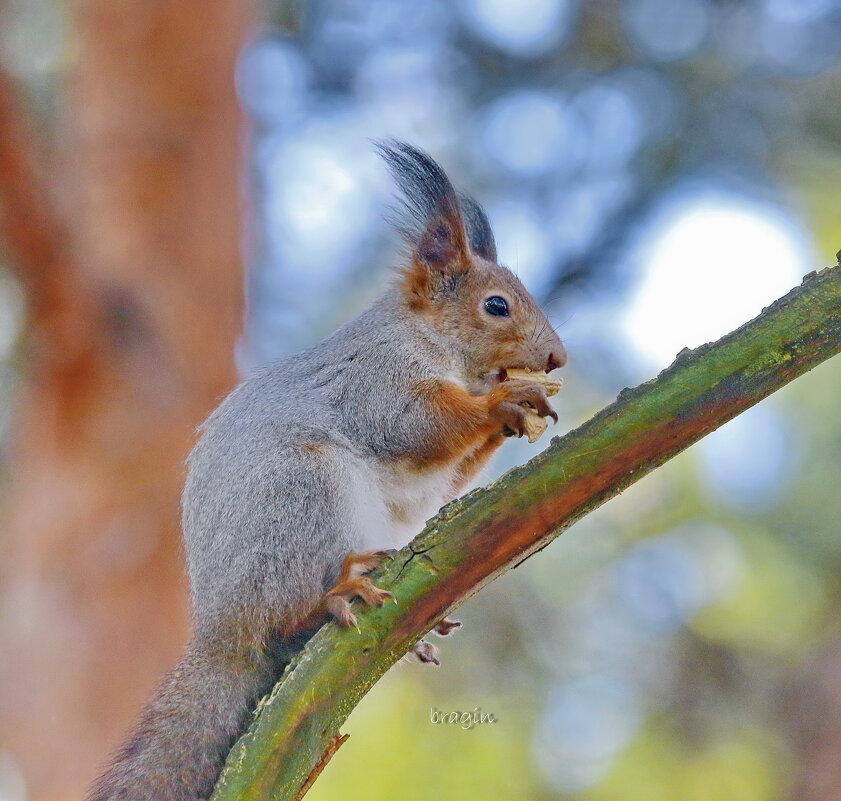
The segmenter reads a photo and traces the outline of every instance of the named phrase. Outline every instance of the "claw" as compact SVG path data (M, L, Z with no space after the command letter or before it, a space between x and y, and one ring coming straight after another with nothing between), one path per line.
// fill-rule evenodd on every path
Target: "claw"
M341 627L348 627L357 625L356 617L353 613L347 600L339 596L328 594L325 599L325 605L328 612L337 622Z
M351 609L350 602L355 598L359 598L366 604L370 606L381 607L386 599L396 600L391 592L376 587L367 576L363 576L342 581L331 589L324 597L326 609L337 621L341 625L347 627L353 625L361 635L357 620Z

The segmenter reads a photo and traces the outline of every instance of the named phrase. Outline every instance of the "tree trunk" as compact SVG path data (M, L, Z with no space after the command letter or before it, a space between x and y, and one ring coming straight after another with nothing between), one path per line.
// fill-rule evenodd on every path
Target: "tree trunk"
M235 381L232 351L242 323L242 272L240 266L240 168L243 132L233 89L234 62L251 22L249 3L238 0L79 0L75 6L76 63L68 85L59 132L64 156L48 187L33 192L46 204L57 197L51 249L29 249L18 227L4 232L30 298L24 390L15 427L7 533L3 649L8 657L1 693L6 743L21 768L33 800L79 799L163 672L174 663L187 633L185 584L179 542L178 503L185 459L197 426ZM16 191L1 198L10 207L18 200ZM47 221L31 222L37 236Z

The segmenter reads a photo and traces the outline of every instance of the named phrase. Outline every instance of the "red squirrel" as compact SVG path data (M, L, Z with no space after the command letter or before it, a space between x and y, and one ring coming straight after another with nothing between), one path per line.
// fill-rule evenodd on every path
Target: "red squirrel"
M267 366L241 383L210 416L190 457L183 499L183 529L194 623L193 637L181 662L166 676L131 733L89 795L89 801L195 801L209 797L230 747L246 726L251 710L277 679L289 657L329 615L345 626L356 624L352 600L378 605L391 596L363 575L376 565L384 551L405 546L437 509L458 495L509 435L523 436L527 409L557 420L541 383L506 379L508 368L551 372L566 362L564 346L516 275L497 264L496 247L487 217L475 199L456 192L442 169L426 154L405 143L389 142L378 147L405 197L401 226L409 255L392 286L368 310L310 350ZM438 662L434 647L422 639L414 650L422 660ZM444 634L457 623L444 619L437 628Z

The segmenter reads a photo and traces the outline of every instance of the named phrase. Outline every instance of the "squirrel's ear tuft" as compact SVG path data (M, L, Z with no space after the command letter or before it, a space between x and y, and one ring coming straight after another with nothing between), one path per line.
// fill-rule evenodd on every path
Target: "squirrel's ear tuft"
M392 141L376 143L377 149L386 162L390 171L403 192L403 203L396 220L396 225L411 248L412 269L426 274L416 276L419 284L428 284L428 289L440 278L466 272L470 266L468 245L457 194L443 170L431 157L407 143Z
M464 193L459 193L458 198L470 248L472 252L491 262L497 262L497 251L494 236L487 216L481 205L471 196Z

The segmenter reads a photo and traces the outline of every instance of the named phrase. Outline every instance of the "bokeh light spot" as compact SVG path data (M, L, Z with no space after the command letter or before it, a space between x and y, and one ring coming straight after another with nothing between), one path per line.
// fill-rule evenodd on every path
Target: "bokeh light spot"
M650 243L640 255L644 276L629 304L620 328L651 368L667 366L679 350L714 340L758 314L762 308L792 288L808 270L811 255L801 232L772 208L732 196L707 196L679 204L664 216L648 239Z
M556 97L544 92L529 90L508 93L497 100L487 109L480 122L482 143L490 156L499 164L513 173L526 177L535 177L562 165L570 166L579 157L580 149L575 141L577 132L569 112Z
M700 49L706 38L710 25L710 8L707 0L637 0L626 5L625 19L629 35L636 46L652 58L662 61L674 61L688 58Z
M578 5L568 0L523 0L516 2L509 0L464 0L461 5L465 18L472 29L486 41L502 50L515 55L526 56L538 55L558 46L561 41L569 35Z
M716 499L727 506L743 513L764 511L780 500L783 486L794 470L790 437L783 420L768 403L764 403L744 412L702 440L698 447L706 487Z
M624 748L636 732L642 720L642 711L638 696L627 675L616 672L585 675L561 683L551 694L535 739L535 752L538 765L554 786L563 791L573 791L585 788L602 776L617 753Z
M278 36L268 36L258 39L245 48L240 57L236 72L236 85L239 98L244 107L256 120L269 125L289 123L296 117L304 101L310 82L309 68L297 46Z

